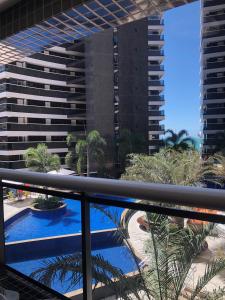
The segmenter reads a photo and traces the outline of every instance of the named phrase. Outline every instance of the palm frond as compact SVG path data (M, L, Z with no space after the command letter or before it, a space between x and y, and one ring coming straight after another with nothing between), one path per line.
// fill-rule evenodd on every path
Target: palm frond
M219 259L218 259L211 262L206 265L204 275L199 278L198 280L195 288L191 295L190 300L194 300L202 290L210 281L213 278L217 275L223 270L225 269L225 259L221 259L223 258Z

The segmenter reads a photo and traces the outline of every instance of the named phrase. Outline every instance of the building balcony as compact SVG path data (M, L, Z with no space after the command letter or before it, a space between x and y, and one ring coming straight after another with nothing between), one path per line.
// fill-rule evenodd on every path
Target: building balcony
M225 82L225 77L210 77L204 80L204 85L217 84L224 84Z
M219 115L224 114L225 116L225 108L214 108L209 109L206 109L203 113L203 115Z
M210 6L214 7L213 6L223 5L224 4L224 0L208 0L210 1L205 1L203 5L205 6L203 7L212 7Z
M151 86L164 86L164 81L162 80L148 80L148 85Z
M164 110L150 110L148 113L149 116L165 116Z
M164 55L164 51L162 50L153 50L149 49L148 52L148 56L158 57L159 56L163 57Z
M205 53L203 54L208 54L220 52L225 52L225 45L223 46L218 46L208 47L204 48L203 52Z
M31 56L32 58L44 61L49 62L60 64L67 65L73 62L74 60L70 58L58 57L60 56L47 55L40 53L36 53Z
M148 128L149 131L163 131L164 133L165 129L165 126L163 125L149 125Z
M71 84L76 84L85 85L85 75L83 76L77 76L74 78L70 78L68 82L66 83Z
M74 41L74 43L69 45L68 44L67 50L69 51L73 51L80 52L84 53L85 49L85 44L84 40L79 40L81 41Z
M149 65L148 67L148 71L164 71L164 66L162 65Z
M74 93L70 95L69 96L67 99L69 102L77 102L75 101L81 102L85 102L86 98L86 97L85 93L80 93L76 92L78 93Z
M222 30L214 30L203 33L203 39L206 38L211 38L216 37L225 36L225 30L223 29L224 30L220 29Z
M220 61L222 62L207 62L205 66L204 65L204 69L214 69L225 68L225 61Z
M155 101L161 101L159 102L164 101L165 101L164 95L152 95L148 96L148 101L154 102Z
M204 100L208 100L219 99L225 99L225 93L208 93L204 96Z
M207 123L209 124L204 125L203 129L204 131L213 130L225 130L225 123L219 124L211 123Z
M29 87L27 86L23 86L11 84L6 84L2 86L4 86L4 90L1 90L0 88L0 92L6 91L8 92L12 92L20 94L26 94L40 96L52 97L61 98L66 98L70 95L73 95L73 93L71 92L56 90L50 90L38 88Z
M19 67L12 65L6 65L5 67L5 71L8 72L16 74L19 74L27 76L35 77L43 79L46 79L60 81L67 81L73 78L73 76L70 76L62 74L56 74L56 73L40 71L33 69ZM13 78L13 75L12 76Z
M46 144L49 149L63 148L67 148L67 145L65 141L53 141L49 142L43 141L30 142L26 142L22 141L24 142L12 142L14 143L8 142L0 142L0 150L10 151L17 150L26 150L30 147L35 147L38 145L36 144L42 143Z
M204 147L205 145L208 146L209 145L210 146L217 145L218 144L218 140L216 139L208 139L208 138L204 140Z
M74 60L71 62L67 64L67 67L81 68L84 69L85 67L85 59L83 58Z
M80 132L84 130L84 127L79 125L80 126L58 124L54 125L50 124L51 125L43 124L28 124L8 123L1 123L0 126L0 131L37 131L44 132L42 131L49 132L55 131L58 132L69 132L73 131L76 132Z
M156 150L160 150L158 149L164 145L164 141L161 139L151 139L153 140L149 140L150 146L152 146L156 147Z
M140 273L146 270L150 266L146 263L148 252L142 260L137 248L144 249L146 241L153 235L158 238L157 231L151 229L143 216L148 212L149 217L153 211L156 218L157 214L157 227L162 217L164 222L172 219L173 229L175 220L179 219L188 224L197 224L196 220L201 224L205 221L211 222L223 239L225 218L221 211L225 210L224 205L225 192L221 190L170 185L146 183L131 181L112 180L71 176L63 176L6 169L1 169L0 174L2 181L1 196L7 188L18 192L18 198L23 190L30 195L45 195L58 197L66 204L61 212L55 212L35 211L28 208L22 212L16 209L12 217L2 199L1 212L0 237L2 245L0 253L1 271L1 287L16 290L20 295L20 300L47 299L80 299L89 300L115 296L116 291L121 290L125 283L124 278L133 278L137 285L133 291L137 291ZM50 274L48 283L52 288L46 287L47 282L44 277L37 276L39 267L48 271L48 264L56 262L62 266L62 273L69 276L62 276L60 281L59 277ZM96 274L93 270L98 266L98 274L107 274L108 284L94 284ZM117 228L106 216L116 211L114 218L120 220L122 215L125 221ZM110 286L110 278L116 278L107 270L108 265L115 270L119 269L120 277ZM204 265L213 259L211 251L209 256L204 256ZM71 276L79 273L80 283L76 284ZM157 146L163 142L160 140L151 140L152 145ZM198 266L193 271L198 281L199 275ZM213 244L221 239L213 236ZM160 243L155 240L155 245L160 248ZM125 236L121 229L127 228ZM126 242L128 235L130 248ZM32 271L36 271L36 275L31 276ZM67 274L67 269L74 270ZM105 259L107 264L100 263ZM27 226L23 226L22 222L26 222ZM151 228L155 223L151 221ZM128 224L132 224L132 231ZM207 247L211 248L211 242ZM192 243L186 245L191 247Z
M164 35L156 34L148 34L148 40L151 41L164 41Z
M225 20L225 14L218 14L220 15L209 16L205 16L204 19L204 23L208 23L212 22L223 21Z
M154 19L150 20L149 18L148 23L148 25L151 26L157 26L164 25L164 21L162 19L158 19L152 20Z
M53 107L37 106L26 105L10 104L4 104L0 105L0 112L6 111L13 112L17 112L32 113L39 114L58 115L68 115L71 113L75 113L73 112L77 109L65 108L57 108Z

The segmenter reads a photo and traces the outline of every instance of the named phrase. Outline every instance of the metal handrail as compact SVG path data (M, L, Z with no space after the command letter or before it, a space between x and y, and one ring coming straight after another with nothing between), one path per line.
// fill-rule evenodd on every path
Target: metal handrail
M120 180L93 178L66 176L7 169L0 169L0 174L1 186L0 190L1 194L1 200L3 200L3 187L11 187L41 193L64 197L69 197L72 199L80 201L81 207L82 243L83 288L83 300L92 300L92 279L91 256L91 239L90 216L90 204L93 203L110 206L127 208L135 210L154 212L160 214L172 215L187 218L198 219L211 222L221 223L225 224L225 215L215 215L195 211L164 207L162 206L154 206L150 203L130 202L117 199L108 199L104 197L95 197L96 193L108 194L112 195L129 197L164 203L175 204L192 207L203 207L213 209L225 210L225 191L172 185L154 184L140 182ZM0 242L3 246L5 242L4 229L4 212L3 201L0 201ZM5 264L5 248L0 246L0 263ZM18 186L13 183L6 182L7 180L21 182ZM68 192L68 190L73 191L80 192L80 194ZM56 190L48 189L49 187L56 188ZM31 183L31 187L26 185ZM24 187L21 183L26 184ZM94 192L94 195L89 194Z
M128 197L152 201L158 203L172 204L192 207L196 207L220 210L225 212L225 191L213 189L197 187L180 186L174 185L149 183L110 179L90 178L79 176L78 177L72 176L64 176L49 174L18 170L4 169L0 167L0 180L10 180L30 184L66 190L80 191L86 193L99 193L111 195Z

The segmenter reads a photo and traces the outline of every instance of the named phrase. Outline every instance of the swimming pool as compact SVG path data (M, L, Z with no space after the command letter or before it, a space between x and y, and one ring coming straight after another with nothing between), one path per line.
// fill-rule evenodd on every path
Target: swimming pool
M124 273L128 273L133 271L137 269L135 263L126 246L118 245L117 246L113 245L113 247L98 249L92 251L93 255L99 254L104 257L104 259L109 261L112 265L121 269ZM9 266L24 274L29 276L32 272L43 266L43 260L55 258L55 256L51 256L46 258L42 257L35 259L12 263L9 263ZM81 288L82 284L74 286L70 286L70 273L68 273L63 283L63 285L57 277L52 283L51 288L63 294Z
M79 201L64 199L64 201L67 205L66 210L59 214L43 214L38 215L34 214L29 210L20 216L18 215L9 222L6 222L6 245L7 261L8 265L20 272L28 276L43 265L43 261L47 259L52 259L56 257L74 253L81 250L81 241L79 233L81 233L81 207ZM115 236L115 231L111 230L115 225L101 210L93 207L91 209L92 252L93 255L100 254L114 266L119 268L125 273L136 271L137 267L127 247L122 244ZM58 278L55 278L51 287L62 294L81 288L82 284L74 286L70 286L70 274L68 274L62 285ZM124 208L119 208L100 206L102 210L106 208L115 215L117 220L120 220ZM125 201L132 201L130 198Z
M75 200L65 199L64 201L67 205L65 212L61 215L39 216L35 215L30 211L19 217L10 224L6 226L5 230L6 236L6 242L10 242L17 241L47 237L55 236L78 233L81 233L81 209L80 202ZM103 212L95 208L91 208L91 231L114 228L115 224L106 217ZM109 207L110 211L116 213L119 219L121 215L123 210L122 208L115 208Z

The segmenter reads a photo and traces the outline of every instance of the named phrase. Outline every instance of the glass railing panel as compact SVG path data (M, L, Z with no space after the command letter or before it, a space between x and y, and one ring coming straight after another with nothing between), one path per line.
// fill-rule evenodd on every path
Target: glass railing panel
M64 196L47 196L42 194L11 188L5 188L4 192L5 196L4 205L5 227L5 236L6 264L12 268L37 281L38 281L59 293L65 295L69 298L76 294L82 295L83 280L82 265L82 247L81 218L81 206L80 201L71 199L66 193ZM65 267L68 266L68 270L64 275ZM74 269L76 269L76 278L74 276Z
M139 267L140 259L134 255L134 250L129 241L129 236L125 225L135 212L137 211L125 209L120 207L115 207L98 204L92 204L91 211L91 223L92 229L94 224L99 223L101 224L101 229L93 231L91 235L92 257L92 281L93 299L101 299L112 296L122 296L122 294L118 293L118 290L124 288L123 284L123 280L129 277L134 278Z
M175 216L154 212L148 212L96 204L91 207L91 222L92 226L99 221L103 229L92 232L92 286L94 299L100 299L113 296L119 299L156 299L160 292L163 299L190 299L194 296L198 299L225 299L225 285L224 281L225 267L225 252L224 247L225 239L225 225L202 220L198 218ZM222 212L204 209L194 208L189 210L199 214L217 215ZM99 219L97 218L100 211L104 215ZM174 207L179 210L185 207ZM164 206L159 206L159 211Z

